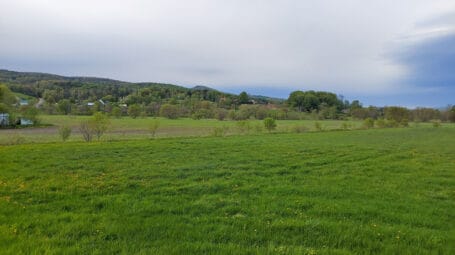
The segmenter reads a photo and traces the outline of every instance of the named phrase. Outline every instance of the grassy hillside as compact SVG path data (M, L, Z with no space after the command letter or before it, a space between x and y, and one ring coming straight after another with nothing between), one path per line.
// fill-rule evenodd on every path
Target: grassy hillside
M34 144L0 147L0 245L2 253L95 254L132 253L155 254L426 254L454 254L455 201L454 197L455 177L455 129L451 126L437 129L424 128L394 129L244 136L166 139L114 142Z

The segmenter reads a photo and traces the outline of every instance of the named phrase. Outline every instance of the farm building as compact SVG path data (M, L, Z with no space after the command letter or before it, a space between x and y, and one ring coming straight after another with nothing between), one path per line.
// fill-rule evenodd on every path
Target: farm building
M20 99L19 104L21 106L25 106L29 105L29 104L28 100L24 99Z
M33 125L33 121L30 120L25 118L20 118L20 125L26 126L27 125Z
M9 124L9 114L7 113L0 113L0 126L8 126Z

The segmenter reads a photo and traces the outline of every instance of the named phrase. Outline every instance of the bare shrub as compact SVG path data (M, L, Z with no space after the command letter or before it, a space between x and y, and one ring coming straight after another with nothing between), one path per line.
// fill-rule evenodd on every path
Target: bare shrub
M67 126L62 126L60 127L59 128L59 134L62 140L63 141L67 141L70 136L72 132L72 131L71 127Z
M216 118L221 121L225 119L228 115L228 111L225 109L221 108L217 110L215 114Z
M106 115L100 112L96 112L98 113L95 113L90 121L89 126L91 126L91 128L94 134L97 138L99 140L104 133L108 130L110 123L109 117Z
M86 142L90 142L92 140L93 136L93 130L91 126L89 121L84 121L80 123L79 130L81 133L83 137Z

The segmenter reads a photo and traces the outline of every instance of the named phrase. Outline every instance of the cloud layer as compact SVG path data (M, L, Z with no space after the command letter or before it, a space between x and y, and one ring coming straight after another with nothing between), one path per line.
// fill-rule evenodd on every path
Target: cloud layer
M146 81L169 82L188 86L202 84L232 91L248 88L253 92L265 92L272 96L284 96L293 89L310 89L327 90L381 104L419 104L403 99L411 92L421 96L426 90L453 91L453 78L449 74L449 65L453 66L453 40L455 3L451 1L385 0L381 1L273 1L171 0L95 1L20 0L0 2L0 9L5 10L0 17L0 68L48 72L69 75L82 75L101 76L131 81ZM450 103L450 98L435 99L421 104ZM439 63L429 66L428 60L437 56ZM395 98L393 102L379 101L384 98ZM448 48L452 54L444 52Z

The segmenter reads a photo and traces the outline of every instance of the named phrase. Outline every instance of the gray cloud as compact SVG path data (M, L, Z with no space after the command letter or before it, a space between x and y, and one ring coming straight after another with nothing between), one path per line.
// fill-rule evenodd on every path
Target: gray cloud
M9 69L52 72L70 75L87 75L108 77L131 81L146 81L169 82L186 85L204 84L219 88L253 87L295 89L318 89L353 95L386 94L392 89L396 91L409 91L409 85L396 83L410 73L404 63L390 57L389 52L409 44L408 36L421 40L423 28L439 26L438 16L455 9L454 1L442 1L404 0L362 1L358 0L340 1L276 1L272 0L234 1L211 0L99 1L18 0L0 2L0 9L5 10L0 17L0 67ZM432 25L421 25L426 22Z

